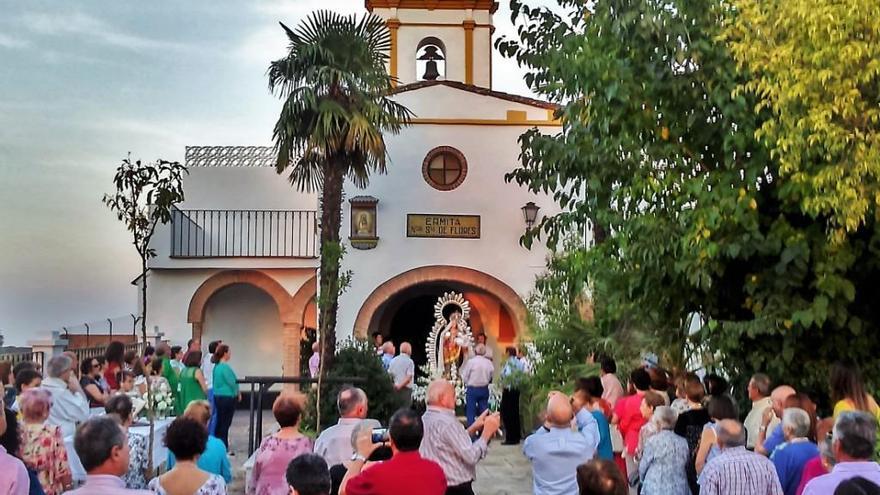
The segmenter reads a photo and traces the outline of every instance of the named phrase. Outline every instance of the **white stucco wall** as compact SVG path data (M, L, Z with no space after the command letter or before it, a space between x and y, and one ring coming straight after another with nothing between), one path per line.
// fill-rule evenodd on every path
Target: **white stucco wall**
M365 194L378 198L377 217L378 246L370 250L358 250L349 246L343 265L354 273L351 286L341 297L338 330L340 335L350 334L361 306L374 289L387 280L410 269L428 265L451 265L468 267L492 275L505 283L524 298L532 290L535 277L544 270L547 252L543 245L535 244L530 251L519 245L519 239L526 229L520 207L531 200L541 207L540 215L553 214L559 210L549 196L532 194L515 184L504 183L504 175L519 165L517 138L527 130L527 126L471 125L420 125L406 128L400 135L387 138L390 160L388 175L374 176L366 190L359 190L350 185L345 189L348 197ZM400 94L398 100L408 105L422 117L503 118L508 109L528 109L530 117L546 119L546 111L495 98L481 96L442 86L435 86ZM481 216L481 239L406 238L406 217L407 213L468 214ZM464 154L468 167L466 180L454 191L439 191L427 184L422 177L422 162L428 151L438 146L452 146ZM349 206L346 202L343 215L343 240L349 237ZM558 132L559 127L546 127L546 132Z
M411 91L404 91L396 94L394 99L408 108L414 113L416 118L444 119L503 120L507 119L507 111L526 112L527 120L542 121L549 121L548 109L496 98L438 84ZM526 130L529 126L517 126L517 136ZM470 133L472 127L461 127L458 132L463 133ZM514 139L513 145L518 149L518 145Z
M222 339L232 350L231 364L239 376L278 376L282 374L283 346L279 345L282 339L282 328L277 305L269 295L257 288L244 284L236 284L221 290L210 299L205 310L205 317L202 337L203 347L213 340Z

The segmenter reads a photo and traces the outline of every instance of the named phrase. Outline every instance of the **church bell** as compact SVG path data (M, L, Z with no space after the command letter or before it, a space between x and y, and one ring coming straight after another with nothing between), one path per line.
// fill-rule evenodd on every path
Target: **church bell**
M425 53L417 59L427 61L425 73L422 77L423 80L437 80L440 75L438 69L437 60L444 60L443 56L437 52L438 48L433 45L428 45L424 47Z

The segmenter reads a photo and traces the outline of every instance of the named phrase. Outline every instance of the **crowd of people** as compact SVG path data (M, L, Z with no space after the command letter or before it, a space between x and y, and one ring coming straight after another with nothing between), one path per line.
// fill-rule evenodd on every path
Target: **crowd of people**
M539 495L759 495L880 494L880 466L875 461L880 407L868 392L857 367L842 363L834 365L829 381L833 410L830 416L820 419L813 396L757 372L745 387L751 407L741 415L726 380L714 373L702 378L692 372L673 377L650 360L630 372L625 384L618 377L615 361L601 357L599 375L574 379L567 390L549 392L539 427L526 435L521 449L532 468L532 493ZM222 495L233 478L227 434L239 393L228 344L212 341L204 357L196 340L184 348L160 345L139 356L124 352L122 344L110 343L104 356L77 360L73 352L55 356L42 369L35 363L1 364L0 369L7 387L0 427L0 494L165 494ZM456 385L442 378L429 383L422 413L412 407L412 384L416 374L409 343L377 342L377 353L403 406L384 422L369 418L369 398L361 388L343 387L335 400L340 419L313 438L299 429L306 407L306 396L286 389L272 404L278 428L263 439L254 454L246 485L248 495L473 494L478 465L488 454L491 443L502 436L505 444L519 444L522 436L516 381L505 380L506 415L488 409L486 388L496 377L528 372L529 366L515 348L506 349L504 362L495 364L482 341L469 350L460 372L467 390L464 422L456 414ZM157 476L152 469L146 436L130 431L149 388L161 384L173 392L175 417L160 440L168 449L165 472ZM71 438L78 462L87 473L83 485L75 487L65 438Z
M544 425L526 439L523 452L532 464L535 494L694 495L763 495L880 494L880 466L874 460L880 407L866 389L857 367L841 363L834 365L829 384L834 407L831 417L819 418L815 403L809 395L784 384L773 385L769 376L759 373L751 377L746 390L752 406L742 421L725 379L713 374L702 380L692 372L675 378L649 361L630 373L627 392L617 377L615 363L607 358L600 360L601 376L576 380L571 398L557 391L549 394ZM613 449L602 449L610 443Z
M0 463L0 494L65 494L74 487L70 455L64 439L73 443L77 462L88 472L84 486L73 493L126 493L120 490L151 490L142 493L222 493L226 483L232 479L228 434L236 404L240 399L236 375L229 364L231 354L229 346L219 341L209 343L207 354L203 354L199 340L193 339L184 348L163 343L145 348L141 356L117 340L108 344L103 355L86 357L80 361L76 352L68 351L49 359L44 368L35 362L25 361L16 364L0 361L0 375L4 386L3 405L4 416L0 435L3 439ZM153 476L147 435L130 431L140 413L152 410L151 398L159 389L169 392L171 404L169 414L176 417L163 438L155 439L168 447L167 473L159 477ZM209 491L180 491L177 484L182 478L188 483L195 479L184 473L190 464L212 475L202 480ZM193 424L204 431L204 436L194 432ZM201 446L191 444L195 438Z

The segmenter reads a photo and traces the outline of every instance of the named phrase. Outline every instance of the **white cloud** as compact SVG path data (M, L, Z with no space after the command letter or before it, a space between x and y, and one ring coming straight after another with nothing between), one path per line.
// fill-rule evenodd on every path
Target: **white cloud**
M154 39L121 31L113 26L95 17L79 12L62 14L32 13L25 13L20 20L22 26L35 33L49 36L72 35L90 39L108 45L133 51L156 50L188 50L188 45L171 41Z
M263 67L267 67L270 61L281 58L287 54L288 39L278 22L282 22L289 27L293 28L315 10L330 10L343 14L364 14L363 4L357 1L347 0L310 0L276 1L264 0L253 3L254 11L264 17L265 21L260 28L246 35L234 52L235 57L244 63L253 64Z
M30 44L28 41L20 38L15 38L5 34L0 33L0 48L6 48L11 49L24 48L29 46Z

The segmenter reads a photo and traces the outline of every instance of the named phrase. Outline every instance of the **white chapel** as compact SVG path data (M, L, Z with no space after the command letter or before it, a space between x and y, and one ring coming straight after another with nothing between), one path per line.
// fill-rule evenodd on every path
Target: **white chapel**
M416 362L424 360L424 342L434 321L433 305L447 291L461 292L470 303L470 325L475 334L485 334L496 355L527 332L525 300L545 266L548 250L538 243L527 249L518 244L529 220L558 212L553 199L505 182L504 175L518 166L518 137L532 127L551 134L560 130L552 104L491 89L493 16L498 4L491 0L366 0L366 9L386 20L393 41L387 70L398 80L393 97L416 114L411 126L387 140L389 159L387 175L374 175L365 190L346 183L341 236L346 248L342 271L351 273L351 283L340 299L336 338L366 337L377 331L394 342L412 342ZM185 201L153 239L158 255L149 262L147 324L175 342L198 336L204 343L218 338L231 345L238 375L298 375L304 367L315 332L318 253L317 195L293 191L285 175L275 174L272 148L256 146L226 147L195 146L186 148Z

